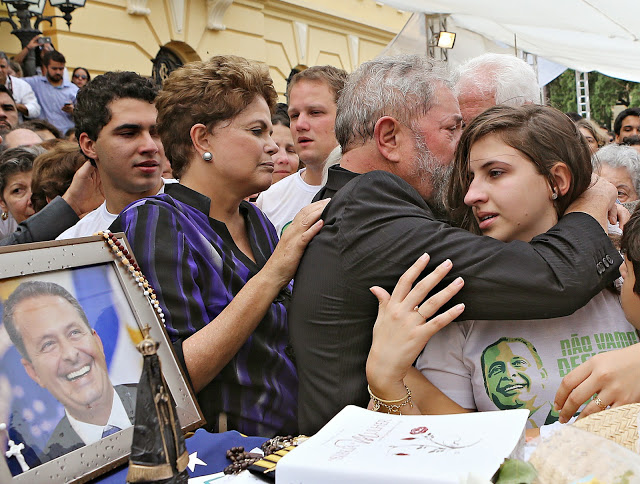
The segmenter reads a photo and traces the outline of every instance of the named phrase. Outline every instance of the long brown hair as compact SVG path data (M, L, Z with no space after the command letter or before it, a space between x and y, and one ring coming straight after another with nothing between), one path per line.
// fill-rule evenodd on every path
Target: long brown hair
M492 134L498 135L505 144L519 151L535 165L539 173L548 178L551 187L555 190L556 185L550 170L558 162L565 163L571 173L571 181L568 192L563 195L559 193L554 203L559 218L571 203L588 188L592 171L588 144L573 122L561 112L551 107L535 105L527 105L518 107L496 106L486 111L474 119L463 132L455 154L453 172L450 180L447 198L447 203L452 221L457 225L473 232L481 233L470 207L464 204L464 199L472 180L469 167L470 148L483 137Z

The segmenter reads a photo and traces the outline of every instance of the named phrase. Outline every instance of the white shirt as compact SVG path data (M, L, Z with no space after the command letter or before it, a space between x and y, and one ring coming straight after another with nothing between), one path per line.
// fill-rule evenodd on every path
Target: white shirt
M274 184L267 190L261 193L255 203L265 214L275 227L279 238L282 234L282 231L293 219L298 212L305 206L310 204L316 194L322 187L322 185L309 185L302 178L302 174L307 170L305 168L281 180Z
M39 118L41 111L41 107L37 100L34 91L28 83L22 79L9 75L8 74L5 86L12 90L14 101L18 104L24 104L28 110L28 118ZM21 122L23 120L22 113L19 113Z
M120 214L113 214L108 211L106 207L106 200L99 207L85 216L73 226L66 230L55 239L62 240L73 238L90 236L100 231L107 230ZM157 194L164 193L164 184L177 183L175 179L163 179L163 184Z
M540 407L530 416L527 427L534 428L543 425L549 416L556 392L564 376L595 354L626 347L639 341L635 329L626 319L617 294L605 289L590 300L588 304L568 316L544 320L506 321L470 321L454 322L444 327L431 338L417 361L416 366L428 379L446 395L464 408L482 411L496 411L517 401L531 401L531 407ZM506 395L500 402L502 393L511 393L511 403ZM496 389L489 395L489 388L495 385ZM488 349L487 360L482 359ZM501 344L502 338L509 338ZM487 377L493 381L486 383Z
M79 421L74 418L65 410L65 412L71 426L87 446L102 439L103 431L110 426L114 426L123 429L130 427L132 424L121 400L114 388L113 394L112 409L107 424L103 426Z
M58 240L63 240L73 238L90 236L99 231L108 229L113 222L117 218L118 214L112 214L106 209L106 200L96 209L89 213L73 226L66 230L55 239Z

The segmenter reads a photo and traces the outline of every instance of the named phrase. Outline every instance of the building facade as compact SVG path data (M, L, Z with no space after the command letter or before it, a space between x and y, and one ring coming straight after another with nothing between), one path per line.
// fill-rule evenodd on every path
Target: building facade
M404 26L410 14L384 5L373 0L318 0L314 1L262 0L88 0L85 7L75 10L70 31L63 20L55 19L51 27L44 21L40 26L44 34L51 37L54 46L65 55L69 69L78 66L87 67L93 76L112 70L129 70L162 79L174 68L184 63L205 59L218 54L234 54L265 62L269 66L276 88L280 94L284 93L287 79L292 69L327 64L337 66L350 72L363 62L374 58ZM0 45L10 56L21 49L16 37L10 34L10 25L0 23ZM60 14L47 5L45 15Z

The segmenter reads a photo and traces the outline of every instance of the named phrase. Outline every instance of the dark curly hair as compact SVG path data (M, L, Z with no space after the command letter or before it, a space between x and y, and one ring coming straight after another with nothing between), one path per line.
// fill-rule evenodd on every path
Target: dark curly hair
M158 88L151 79L145 78L133 72L108 72L95 78L78 92L74 112L74 119L78 136L82 133L86 133L91 140L96 141L101 130L111 119L112 114L109 107L111 102L118 99L129 98L154 103L158 92Z

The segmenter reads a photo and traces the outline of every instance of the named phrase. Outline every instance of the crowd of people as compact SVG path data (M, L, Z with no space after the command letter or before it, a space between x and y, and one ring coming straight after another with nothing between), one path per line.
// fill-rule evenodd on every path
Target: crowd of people
M487 54L471 60L452 74L441 64L417 55L385 57L366 62L351 74L331 66L310 67L292 77L281 105L266 65L226 54L173 71L161 87L133 72L108 72L92 79L85 68L76 68L69 79L63 55L37 37L14 60L25 62L23 78L10 70L10 60L0 52L0 245L88 236L102 230L123 231L164 312L165 326L211 431L235 429L250 435L314 434L348 403L392 413L450 413L527 408L531 433L551 423L640 400L640 350L636 331L640 318L640 210L634 211L640 192L640 108L625 109L614 122L614 142L607 143L599 127L540 104L536 75L531 67L514 56Z

